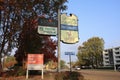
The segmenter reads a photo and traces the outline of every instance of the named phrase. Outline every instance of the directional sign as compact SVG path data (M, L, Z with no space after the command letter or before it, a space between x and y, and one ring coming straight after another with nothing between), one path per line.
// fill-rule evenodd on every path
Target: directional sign
M65 52L65 55L75 55L75 53L73 52Z
M38 32L39 34L52 35L57 35L57 27L53 27L45 26L38 26Z
M39 18L38 21L38 32L39 34L48 35L57 35L57 31L58 21L53 19L43 18Z
M75 53L73 52L64 52L66 53L64 54L69 56L70 64L70 71L72 71L71 62L71 55L75 55Z

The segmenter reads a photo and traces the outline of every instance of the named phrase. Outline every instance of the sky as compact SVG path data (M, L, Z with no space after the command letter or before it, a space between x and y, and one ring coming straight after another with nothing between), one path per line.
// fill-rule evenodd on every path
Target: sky
M75 55L71 56L72 60L72 61L76 61L77 59L76 55L78 51L77 52L78 46L79 46L84 42L88 40L89 38L96 37L103 38L105 42L104 48L108 48L120 46L120 0L68 0L68 3L65 4L68 6L68 9L61 13L65 13L70 14L70 13L74 14L78 17L79 37L79 42L75 44L65 44L61 42L60 48L61 52L61 59L67 62L69 62L69 56L65 55L65 52L72 51L70 52L75 52Z
M69 62L69 56L64 54L66 53L64 52L74 52L75 54L76 55L72 55L71 58L72 61L76 61L77 59L76 54L77 56L78 48L82 43L86 41L90 38L95 37L103 38L105 42L104 48L108 48L120 46L120 0L68 0L68 3L65 4L69 7L68 8L66 11L60 13L67 13L69 15L70 13L75 14L78 18L79 37L79 42L75 44L65 44L61 42L60 46L61 60L63 60L67 62Z

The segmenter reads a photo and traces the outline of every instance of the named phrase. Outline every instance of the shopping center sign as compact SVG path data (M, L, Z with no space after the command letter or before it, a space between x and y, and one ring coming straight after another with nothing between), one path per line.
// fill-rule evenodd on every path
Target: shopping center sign
M61 41L65 43L71 44L75 43L79 41L78 32L78 20L77 16L73 15L75 14L70 14L70 16L68 16L65 14L61 14Z
M48 35L57 35L57 28L58 24L57 20L45 18L39 18L38 21L38 32L39 34Z

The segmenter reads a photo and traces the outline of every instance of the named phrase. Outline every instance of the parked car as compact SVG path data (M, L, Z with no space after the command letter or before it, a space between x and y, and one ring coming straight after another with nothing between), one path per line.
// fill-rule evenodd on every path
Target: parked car
M80 70L81 68L77 66L76 65L75 70Z
M89 66L81 66L82 69L91 69L93 67Z
M120 73L120 65L117 69Z

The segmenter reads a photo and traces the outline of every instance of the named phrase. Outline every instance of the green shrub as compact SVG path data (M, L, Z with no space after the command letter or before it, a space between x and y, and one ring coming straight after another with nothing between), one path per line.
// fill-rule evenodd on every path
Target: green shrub
M79 72L73 72L65 71L67 72L62 72L55 75L55 80L83 80L84 79L82 75L81 76Z
M115 68L113 67L99 67L95 69L107 70L113 70Z
M13 75L11 76L22 76L26 74L26 70L24 69L20 66L14 66Z

